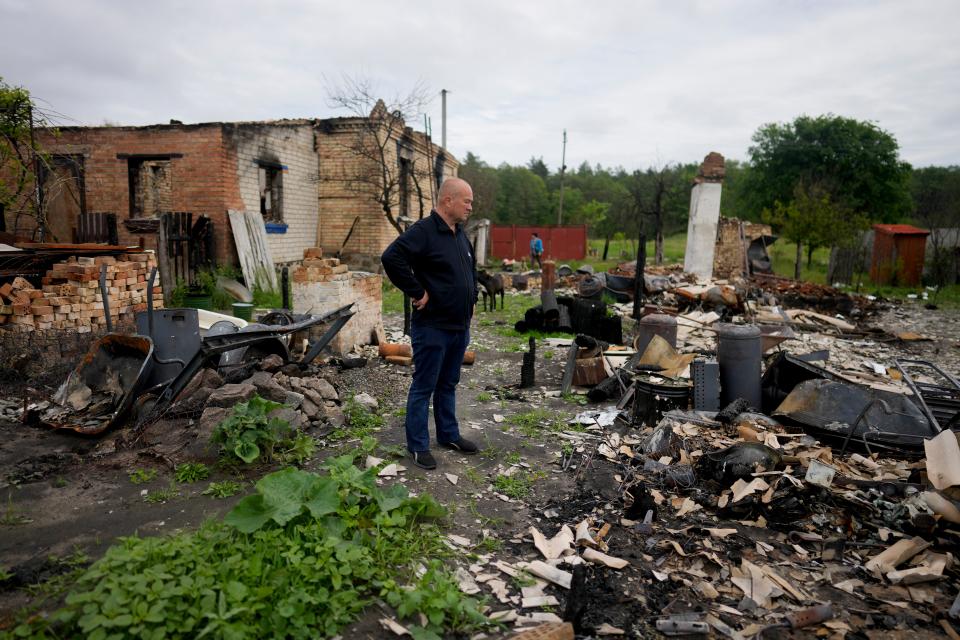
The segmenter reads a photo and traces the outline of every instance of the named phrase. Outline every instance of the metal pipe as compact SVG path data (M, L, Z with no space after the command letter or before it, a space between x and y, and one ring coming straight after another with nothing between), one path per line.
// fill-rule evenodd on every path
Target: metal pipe
M158 267L153 267L148 280L147 298L148 326L148 334L152 341L154 339L154 316L153 293L153 289Z
M442 107L442 132L441 145L443 149L447 149L447 95L449 92L445 89L441 89Z
M109 300L106 285L106 264L101 264L99 283L105 316L105 321L108 333L113 333L113 327L110 312Z

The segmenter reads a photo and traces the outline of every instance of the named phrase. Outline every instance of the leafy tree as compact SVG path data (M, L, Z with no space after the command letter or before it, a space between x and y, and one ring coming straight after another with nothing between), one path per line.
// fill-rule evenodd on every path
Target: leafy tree
M508 165L501 165L498 170L500 181L496 221L517 224L549 224L551 220L550 200L546 185L542 178L526 167L512 167Z
M860 232L868 227L868 219L864 215L851 211L843 205L832 201L829 191L820 184L805 185L801 183L794 189L794 196L786 205L777 200L772 210L764 211L763 218L767 223L777 226L787 239L797 244L794 279L800 279L802 248L806 244L807 252L807 262L809 268L814 250L822 246L839 246L856 242Z
M528 162L527 166L532 172L541 177L546 182L550 175L549 170L542 157L532 157Z
M469 183L472 187L474 196L473 207L473 217L496 220L498 197L500 186L500 179L498 169L489 166L474 154L468 151L463 162L459 167L458 175Z
M749 211L753 215L778 203L790 202L798 185L815 185L829 195L829 201L850 211L862 212L872 219L888 222L896 221L909 212L910 204L908 185L910 166L899 159L899 145L892 135L873 124L830 114L816 117L800 116L791 123L763 125L753 136L753 145L749 150L751 167L746 176L745 193L750 195L747 203Z
M931 230L930 243L930 251L927 257L928 272L934 284L940 287L955 281L957 274L956 257L954 248L948 240L946 229L954 229L960 226L960 167L928 167L914 170L911 177L911 190L914 204L913 219L917 224Z
M21 228L19 217L23 215L36 219L35 232L43 236L46 232L45 212L42 201L34 197L34 188L38 172L49 166L48 159L32 138L32 127L47 127L49 123L45 115L36 108L28 90L7 84L0 76L0 222L4 222L7 208L17 214L12 226L14 232Z

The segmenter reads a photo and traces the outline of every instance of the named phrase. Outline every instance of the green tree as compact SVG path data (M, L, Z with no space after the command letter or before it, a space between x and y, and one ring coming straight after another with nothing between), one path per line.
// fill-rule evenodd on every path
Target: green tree
M751 168L745 177L744 194L750 194L746 202L747 213L752 215L775 206L776 202L791 202L798 185L815 185L829 195L829 201L850 211L862 212L871 219L887 222L897 221L909 212L911 207L909 187L910 165L899 159L899 147L894 137L874 124L830 114L816 117L800 116L791 123L763 125L753 136L753 145L749 150Z
M458 171L458 175L469 183L472 187L474 196L473 207L473 217L495 220L497 211L500 184L499 173L497 169L489 166L474 154L468 151L465 158Z
M47 158L33 140L32 131L33 127L47 127L49 123L44 114L36 108L28 90L7 84L0 76L0 221L5 222L8 208L16 219L23 215L34 218L36 231L42 240L47 229L41 197L42 191L34 189L38 172L48 165ZM11 228L15 232L23 226L14 218Z
M852 211L843 205L832 201L829 191L820 184L806 185L800 182L795 189L793 198L786 204L776 201L772 209L764 211L762 218L766 222L779 228L782 234L789 240L796 243L795 279L800 279L801 269L802 246L806 245L808 269L809 269L814 249L824 246L840 246L856 242L860 232L869 226L868 219L864 215Z
M542 157L532 157L528 162L527 166L532 172L541 177L546 182L550 175L549 170Z
M911 177L911 189L914 205L912 217L915 223L930 230L930 250L927 256L927 272L934 285L941 287L955 281L957 275L956 259L948 229L960 228L960 167L928 167L914 170Z
M551 220L550 200L546 185L541 177L525 167L512 167L508 165L501 165L498 170L500 187L498 191L496 221L501 223L520 224L549 224Z

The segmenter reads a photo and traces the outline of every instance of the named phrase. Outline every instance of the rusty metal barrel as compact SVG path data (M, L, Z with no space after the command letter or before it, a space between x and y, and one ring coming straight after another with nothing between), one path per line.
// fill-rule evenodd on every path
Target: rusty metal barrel
M640 319L638 326L638 336L635 343L635 347L638 353L642 355L654 335L658 335L665 339L672 347L676 348L677 336L677 321L676 317L664 314L648 314Z
M761 382L762 352L761 329L755 325L720 324L717 328L717 356L719 364L721 389L720 399L722 407L738 398L743 398L754 408L759 410L761 406Z

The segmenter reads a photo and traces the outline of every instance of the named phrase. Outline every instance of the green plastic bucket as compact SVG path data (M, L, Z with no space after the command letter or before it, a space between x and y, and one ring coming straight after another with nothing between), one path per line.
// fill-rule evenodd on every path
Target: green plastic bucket
M251 321L252 318L253 304L249 303L236 302L232 304L233 311L233 315L238 318L242 319L246 321Z
M184 305L185 307L209 310L213 310L212 296L205 294L187 294L184 298Z

